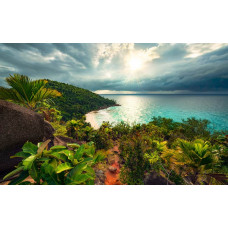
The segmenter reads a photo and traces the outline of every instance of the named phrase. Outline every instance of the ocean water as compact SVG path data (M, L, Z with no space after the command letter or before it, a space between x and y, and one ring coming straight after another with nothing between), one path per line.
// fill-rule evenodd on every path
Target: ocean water
M103 121L108 121L112 123L116 123L122 121L126 121L130 123L148 123L154 115L156 117L158 116L170 118L174 119L176 121L181 122L182 119L186 119L189 117L194 117L198 119L208 119L211 123L210 128L213 130L228 130L228 95L101 95L107 98L116 100L121 106L110 107L110 108L98 111L94 116L95 120L100 127Z

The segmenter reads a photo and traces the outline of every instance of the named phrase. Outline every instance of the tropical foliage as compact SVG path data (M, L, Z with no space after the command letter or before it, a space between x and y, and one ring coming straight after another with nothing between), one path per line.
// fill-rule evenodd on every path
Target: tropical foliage
M91 141L94 137L94 130L90 125L90 124L85 122L85 117L82 118L78 120L73 120L69 121L66 123L67 135L77 140L82 141Z
M104 107L115 105L114 101L102 97L87 90L66 84L48 80L40 80L32 81L26 76L16 74L5 79L11 88L0 87L0 99L9 100L41 113L46 120L50 122L56 131L54 135L67 136L73 138L80 144L70 144L66 146L54 146L48 149L48 141L35 145L29 142L24 145L21 152L17 153L14 157L22 157L22 161L5 179L17 175L16 179L12 180L9 184L93 184L95 177L94 167L96 163L100 162L114 145L119 147L121 172L120 177L122 184L144 184L146 176L155 173L159 176L166 179L167 183L180 184L228 184L228 132L223 131L217 132L210 128L210 121L192 118L177 123L171 118L153 117L149 123L131 125L125 122L121 122L115 125L105 122L96 130L92 128L90 124L86 122L84 114L90 111ZM33 181L25 180L29 175Z
M41 106L38 108L38 112L42 114L45 120L49 122L60 122L62 118L61 111L60 111L55 108L54 108L49 104L45 102L42 102Z
M82 116L91 111L111 106L116 105L116 102L112 100L103 97L88 90L80 88L75 86L62 83L55 81L47 80L46 88L57 90L63 95L61 97L57 97L53 100L55 104L54 106L57 110L61 111L63 118L63 120L67 121L73 119L78 119L82 118Z
M95 177L95 173L92 167L105 157L101 154L95 152L95 148L93 143L84 144L80 146L81 145L75 144L68 144L68 147L62 146L53 146L48 151L48 143L51 141L49 140L43 143L39 143L37 146L29 142L25 143L23 147L23 151L17 153L12 157L19 157L23 158L22 162L18 165L16 169L3 178L6 179L19 173L19 176L11 181L10 184L21 184L19 185L28 184L56 185L63 184L71 185L84 184L94 184ZM29 176L33 179L24 180Z
M15 74L13 76L11 75L7 78L6 79L7 84L12 88L8 88L0 87L0 99L11 101L17 103L26 107L30 109L34 110L38 107L41 102L50 100L51 98L60 97L61 93L56 90L47 88L44 88L48 81L46 80L32 80L28 77L23 75Z
M138 124L131 127L125 135L120 138L120 147L123 164L121 176L123 182L129 184L143 184L146 173L155 172L176 184L228 184L227 177L228 171L227 160L228 156L227 137L222 136L215 138L218 133L211 133L208 128L208 121L203 120L189 119L181 123L177 123L170 119L160 118L153 118L152 122L145 124ZM220 135L224 135L226 132L220 132ZM120 129L122 130L122 125Z

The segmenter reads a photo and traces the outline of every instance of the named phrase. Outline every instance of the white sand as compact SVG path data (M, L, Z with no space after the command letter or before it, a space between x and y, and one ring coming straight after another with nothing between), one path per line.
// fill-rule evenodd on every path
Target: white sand
M98 129L99 127L96 121L95 116L96 111L91 111L93 112L90 112L85 115L86 117L86 122L91 124L91 125L94 129Z

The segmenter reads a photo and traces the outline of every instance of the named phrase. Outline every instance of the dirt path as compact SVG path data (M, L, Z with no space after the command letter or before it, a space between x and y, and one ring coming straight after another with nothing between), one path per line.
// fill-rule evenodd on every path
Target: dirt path
M105 185L121 185L121 183L119 179L120 171L120 167L119 160L120 162L119 154L119 150L117 145L110 150L110 154L108 155L108 159L109 167L108 167L106 172L105 173L106 178L105 183Z

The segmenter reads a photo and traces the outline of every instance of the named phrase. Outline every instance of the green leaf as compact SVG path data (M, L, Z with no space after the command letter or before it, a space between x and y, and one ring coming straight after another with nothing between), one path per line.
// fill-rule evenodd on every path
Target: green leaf
M28 171L22 171L20 175L18 175L20 176L10 182L9 185L15 185L19 184L25 179L29 176L29 175Z
M87 157L89 158L85 158L84 157L83 162L85 162L88 164L92 164L90 163L93 162L93 158L91 157Z
M22 151L20 152L19 152L9 158L21 157L22 158L26 158L31 155L28 153L26 153Z
M50 174L55 173L55 169L57 168L58 164L57 160L56 159L52 159L51 162L45 164L47 165L44 165L44 169L46 173Z
M94 179L92 177L86 174L82 174L78 175L73 178L72 177L72 182L69 184L77 184L75 185L80 184L81 184L89 180Z
M77 150L75 153L75 154L74 158L78 160L80 160L82 157L85 151L85 145L81 145Z
M26 142L22 148L24 153L35 154L37 153L38 147L32 143L30 142Z
M57 169L58 163L56 159L52 159L52 161L48 163L48 161L44 161L46 162L42 164L41 168L42 172L41 174L42 178L44 181L45 182L50 185L57 185L62 183L59 183L57 175L55 172L56 167Z
M65 154L72 163L74 159L74 152L69 150L64 150L58 153L60 153Z
M51 140L49 140L51 139L47 140L41 144L42 145L38 148L37 153L39 156L48 145Z
M40 182L39 173L39 171L37 165L34 163L33 163L30 170L29 171L30 176L38 183Z
M95 152L95 148L92 146L90 147L85 149L84 151L85 155L86 153L87 155L92 157L93 156Z
M95 145L93 144L95 143L91 141L86 145L91 146Z
M56 150L59 151L59 149L63 150L67 148L65 146L57 145L58 146L54 146L49 149L56 152Z
M81 147L80 146L80 145L76 143L71 143L67 144L67 147L69 147L73 148L73 149Z
M53 152L55 153L47 154L48 157L52 157L62 161L65 162L69 161L68 160L67 156L64 154L57 152Z
M101 154L97 154L94 159L94 164L95 164L105 159L105 155Z
M80 163L77 159L73 159L72 163L74 166Z
M92 177L90 178L95 178L96 175L94 169L92 167L88 166L87 167L85 170L87 174L88 175Z
M25 170L27 170L31 169L32 165L34 161L37 157L37 155L32 155L30 156L24 160L23 159L23 163Z
M208 157L203 158L200 163L200 165L204 165L209 164L213 161L212 160L211 156L206 156Z
M18 168L9 173L5 176L4 176L3 180L4 180L10 177L15 175L20 172L24 170L24 167L22 166Z
M76 176L81 174L83 170L85 170L87 166L87 164L88 163L84 162L79 164L71 170L67 176L67 178L72 179L76 177Z
M44 182L45 182L49 185L58 185L62 183L59 183L57 179L57 175L55 173L51 173L53 174L45 175L43 176Z
M60 173L66 170L72 169L73 168L70 163L63 163L58 166L57 166L56 170L55 168L56 173Z
M90 179L92 180L87 180L86 183L88 185L94 185L95 183L94 184L94 179Z
M46 157L42 157L37 160L40 162L51 160L50 159Z

